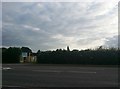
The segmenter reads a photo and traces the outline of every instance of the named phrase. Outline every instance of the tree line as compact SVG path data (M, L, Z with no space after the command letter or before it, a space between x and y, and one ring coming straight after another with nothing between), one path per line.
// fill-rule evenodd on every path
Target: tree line
M74 50L70 51L66 50L58 49L55 51L50 51L40 52L38 55L37 62L40 63L55 64L81 64L88 65L86 64L99 65L117 65L119 63L118 56L120 54L120 50L113 48L108 49L99 48L97 49L93 50L89 49L85 50L78 51L80 50Z
M68 46L67 49L67 50L62 49L58 49L54 51L42 51L38 50L37 55L37 62L35 63L46 64L81 64L88 65L86 64L95 65L115 65L119 64L119 60L120 50L115 48L102 48L102 46L99 47L99 48L92 50L94 49L78 50L74 50L70 51ZM2 48L2 62L5 63L19 63L20 61L21 52L26 51L26 50L30 52L32 52L32 50L30 48L26 47L19 48L13 47L9 47L11 48Z
M20 47L10 47L8 48L1 48L2 50L2 63L20 63L21 56L22 52L32 52L32 50L30 48L26 47L18 48Z

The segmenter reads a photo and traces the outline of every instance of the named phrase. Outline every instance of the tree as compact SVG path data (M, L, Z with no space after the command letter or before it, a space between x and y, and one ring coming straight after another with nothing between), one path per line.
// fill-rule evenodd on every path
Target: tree
M69 46L67 46L67 51L70 51Z
M22 52L32 53L31 52L33 51L29 48L27 47L23 47L21 48Z
M39 50L38 49L37 54L40 54L41 51Z
M20 48L12 47L11 47L7 49L2 52L2 63L19 63L20 62L21 50Z

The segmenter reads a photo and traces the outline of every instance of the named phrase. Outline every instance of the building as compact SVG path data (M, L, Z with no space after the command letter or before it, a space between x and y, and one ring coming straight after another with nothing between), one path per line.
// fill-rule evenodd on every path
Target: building
M37 60L37 53L26 52L22 52L21 57L21 58L20 62L23 63L35 63Z
M30 58L29 62L37 62L37 53L32 53L30 54Z

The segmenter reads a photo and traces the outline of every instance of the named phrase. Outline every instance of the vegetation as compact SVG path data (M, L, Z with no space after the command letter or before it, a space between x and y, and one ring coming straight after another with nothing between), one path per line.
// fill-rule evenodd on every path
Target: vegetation
M89 49L80 51L78 50L69 51L60 49L58 49L55 51L50 51L40 52L38 55L37 62L40 63L58 64L81 64L88 65L86 64L99 65L117 65L119 63L118 60L118 56L120 53L120 51L114 48L109 49L105 49L99 48L95 50L93 50Z
M2 63L19 63L20 62L19 59L20 61L21 50L22 49L18 48L13 47L13 49L11 46L10 48L6 49L8 48L2 48Z
M16 47L9 47L8 49L6 48L2 48L2 63L20 63L21 53L24 52L32 52L31 49L30 49L27 47L18 48Z
M102 46L98 48L93 50L91 49L84 50L78 51L80 50L74 50L70 51L69 47L67 47L67 50L58 49L55 51L42 51L38 50L37 55L37 63L46 64L81 64L88 65L86 64L97 65L115 65L119 64L118 55L120 55L120 50L115 48L110 48L108 49L102 48ZM20 48L10 47L10 48L6 49L8 48L2 48L2 62L5 63L19 63L21 52L26 52L26 50L30 52L32 52L29 48L25 47Z

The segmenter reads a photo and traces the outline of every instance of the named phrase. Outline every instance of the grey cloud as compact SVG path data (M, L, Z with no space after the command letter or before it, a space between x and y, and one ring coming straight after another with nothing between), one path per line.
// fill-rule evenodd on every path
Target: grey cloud
M104 46L111 47L119 47L120 49L120 35L116 35L110 38L107 38L107 41L106 41Z
M114 29L115 31L114 30L110 28L115 28L116 26L117 25L112 26L110 22L113 20L117 13L116 14L116 8L113 13L113 9L114 7L115 9L115 5L110 6L112 9L107 8L105 14L103 15L98 15L95 11L99 10L99 13L103 13L103 9L102 6L106 8L104 3L95 3L91 2L87 3L58 3L60 2L54 3L45 2L35 3L27 3L18 2L14 3L4 2L3 5L3 31L2 29L3 37L3 46L12 46L16 45L25 46L23 45L33 47L31 48L35 50L39 49L44 50L50 49L63 48L69 45L73 47L81 48L84 45L91 47L96 46L94 43L99 40L102 40L96 45L100 45L104 43L103 39L111 37L115 32L118 29ZM116 24L116 23L117 22L113 23ZM93 8L96 7L95 9ZM114 33L111 32L113 31Z

